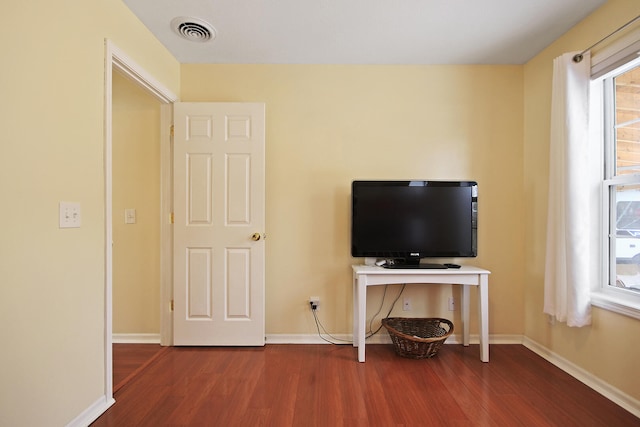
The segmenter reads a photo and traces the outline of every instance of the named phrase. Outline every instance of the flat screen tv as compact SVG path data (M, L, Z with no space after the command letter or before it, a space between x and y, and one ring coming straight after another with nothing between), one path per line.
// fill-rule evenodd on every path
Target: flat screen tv
M439 268L440 264L419 263L423 258L476 257L477 252L478 188L476 181L433 181L408 180L404 181L352 181L352 192L351 253L353 257L373 257L387 260L386 266L400 268Z

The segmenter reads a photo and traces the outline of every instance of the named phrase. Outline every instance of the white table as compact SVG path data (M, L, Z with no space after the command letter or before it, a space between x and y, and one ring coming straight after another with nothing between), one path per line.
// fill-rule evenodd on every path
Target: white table
M461 299L463 330L463 346L469 346L469 288L475 286L478 290L478 305L479 323L480 359L484 362L489 362L488 304L488 277L490 271L470 266L463 266L459 269L388 269L376 266L353 265L353 315L353 345L358 347L358 362L365 362L366 310L366 301L367 287L372 286L390 284L455 284L462 285Z

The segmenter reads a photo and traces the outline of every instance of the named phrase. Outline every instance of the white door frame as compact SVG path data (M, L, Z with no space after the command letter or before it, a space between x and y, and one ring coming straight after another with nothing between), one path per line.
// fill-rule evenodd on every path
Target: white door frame
M131 59L110 40L105 39L105 94L104 127L105 207L105 351L105 396L108 402L113 402L112 306L113 264L112 181L113 177L112 148L112 139L113 69L119 71L161 102L161 130L160 134L161 180L161 216L160 291L161 315L160 332L162 345L172 345L172 321L170 307L172 295L172 250L170 216L172 205L171 178L171 155L169 126L172 121L172 104L179 98Z

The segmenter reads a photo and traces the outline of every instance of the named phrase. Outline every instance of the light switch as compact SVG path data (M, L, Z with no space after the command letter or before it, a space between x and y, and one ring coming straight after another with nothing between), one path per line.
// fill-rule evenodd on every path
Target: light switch
M81 214L80 203L70 202L59 202L59 228L80 228L81 224Z
M136 209L130 208L129 209L125 209L125 224L135 224L136 222Z

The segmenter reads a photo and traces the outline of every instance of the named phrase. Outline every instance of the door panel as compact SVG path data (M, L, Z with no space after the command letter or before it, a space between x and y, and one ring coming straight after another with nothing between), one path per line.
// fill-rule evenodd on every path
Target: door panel
M252 237L256 232L263 236L265 226L264 165L264 104L224 103L176 103L174 107L174 264L174 344L179 345L264 345L264 269L265 243L263 238L256 240Z
M213 193L212 184L212 157L210 154L186 153L186 157L187 163L186 168L186 172L188 180L188 190L186 195L188 208L188 223L190 226L203 225L212 225L212 206L211 197Z
M187 248L187 265L188 271L186 283L187 289L186 288L188 302L187 319L191 320L196 319L212 319L211 291L213 287L210 273L212 264L211 259L211 248Z

